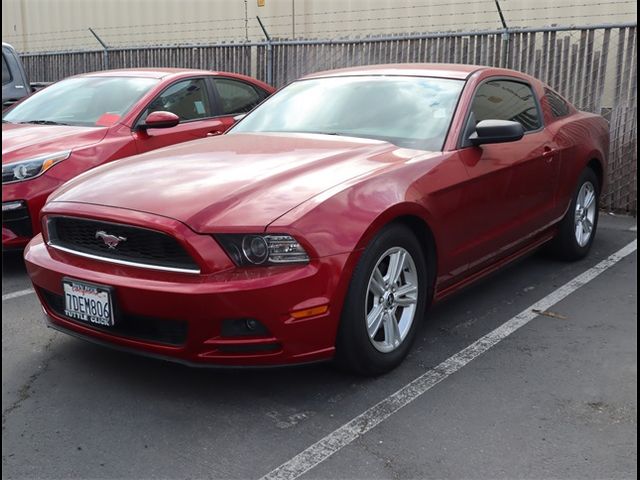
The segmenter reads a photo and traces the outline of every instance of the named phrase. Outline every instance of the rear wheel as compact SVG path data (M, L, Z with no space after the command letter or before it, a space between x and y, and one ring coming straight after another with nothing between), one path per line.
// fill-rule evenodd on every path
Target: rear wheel
M398 366L408 353L424 314L428 289L425 257L419 242L408 227L401 225L390 225L378 234L363 253L354 272L344 306L336 346L336 359L341 367L360 374L373 375L384 373Z
M587 255L593 243L597 229L599 213L599 200L600 194L598 177L592 169L588 167L581 174L570 208L559 226L559 231L557 236L550 245L552 253L562 259L571 261L581 259Z

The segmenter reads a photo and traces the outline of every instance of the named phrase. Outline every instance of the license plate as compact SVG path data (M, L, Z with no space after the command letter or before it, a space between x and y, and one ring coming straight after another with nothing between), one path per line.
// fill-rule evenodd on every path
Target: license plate
M94 285L81 282L64 280L63 285L65 301L65 315L71 318L101 326L114 326L114 321L111 293L110 287Z

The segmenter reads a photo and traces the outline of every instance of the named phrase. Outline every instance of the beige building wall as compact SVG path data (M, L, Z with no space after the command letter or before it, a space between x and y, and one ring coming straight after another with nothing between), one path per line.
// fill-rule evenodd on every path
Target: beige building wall
M258 41L264 39L256 18L259 14L272 38L337 38L406 32L467 31L501 28L494 0L265 0L261 3L257 0L2 0L2 39L23 52L98 49L100 45L87 29L91 26L109 47L152 45L197 44L228 42ZM553 25L580 25L637 21L637 0L500 0L507 23L512 27L537 27Z

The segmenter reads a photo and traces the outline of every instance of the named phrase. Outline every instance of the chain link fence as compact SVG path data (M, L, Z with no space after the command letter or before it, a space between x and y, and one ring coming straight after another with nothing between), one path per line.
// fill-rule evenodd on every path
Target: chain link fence
M615 211L636 213L637 194L637 25L628 24L530 29L378 36L324 40L291 40L273 39L263 42L202 45L123 48L94 51L23 54L22 58L31 79L43 82L55 81L70 75L108 68L169 67L197 68L236 72L251 75L279 87L309 73L336 68L384 63L433 62L474 64L510 68L524 72L541 79L562 94L580 109L601 114L610 122L611 140L609 163L609 187L603 198L603 207Z

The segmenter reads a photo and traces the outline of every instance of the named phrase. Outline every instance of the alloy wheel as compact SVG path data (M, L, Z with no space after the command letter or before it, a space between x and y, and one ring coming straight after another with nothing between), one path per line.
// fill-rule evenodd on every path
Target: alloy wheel
M415 319L418 296L418 276L415 262L408 251L400 247L394 247L382 254L375 266L370 277L365 301L366 325L369 338L373 346L380 352L388 353L397 349L406 338Z
M580 247L584 247L589 243L593 230L595 222L597 204L596 199L596 190L594 186L591 182L585 182L582 186L578 194L575 211L575 237L577 242Z

